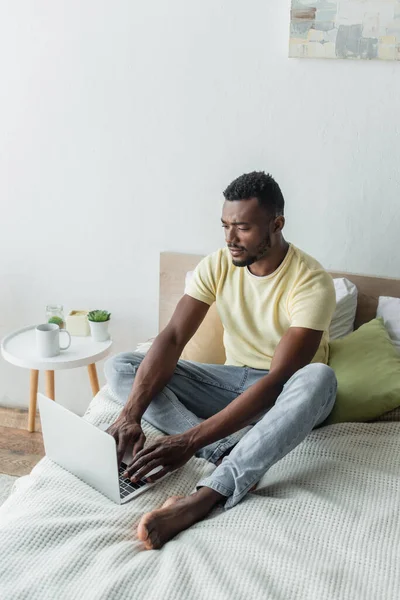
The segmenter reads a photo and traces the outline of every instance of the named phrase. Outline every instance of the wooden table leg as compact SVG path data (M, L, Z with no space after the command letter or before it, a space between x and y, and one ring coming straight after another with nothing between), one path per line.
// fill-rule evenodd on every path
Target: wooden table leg
M93 395L94 397L99 391L99 385L96 367L95 363L88 365L88 369L89 377Z
M45 392L46 396L53 400L55 400L55 388L54 371L50 370L46 371L45 372Z
M39 370L30 370L30 397L28 419L28 432L34 432L35 430L36 407L37 403L38 381Z

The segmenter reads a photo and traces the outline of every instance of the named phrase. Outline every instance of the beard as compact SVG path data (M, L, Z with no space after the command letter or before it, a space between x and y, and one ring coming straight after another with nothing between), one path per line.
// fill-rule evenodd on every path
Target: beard
M268 233L266 239L260 243L256 250L255 254L251 255L246 259L242 260L236 260L232 256L232 262L234 266L241 267L245 267L249 266L265 257L268 253L271 247L271 239Z

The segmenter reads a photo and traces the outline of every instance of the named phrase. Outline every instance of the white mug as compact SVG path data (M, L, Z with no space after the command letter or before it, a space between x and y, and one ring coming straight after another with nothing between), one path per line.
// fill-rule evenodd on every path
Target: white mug
M60 329L57 324L47 323L36 326L36 343L38 355L43 358L53 357L59 355L61 350L65 350L69 348L71 344L71 337L68 331L64 329ZM60 333L64 333L68 335L69 341L67 346L60 346L60 340L59 342Z

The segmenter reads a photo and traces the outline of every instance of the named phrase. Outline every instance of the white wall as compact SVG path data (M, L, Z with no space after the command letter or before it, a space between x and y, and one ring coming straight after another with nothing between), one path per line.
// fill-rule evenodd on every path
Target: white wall
M280 183L287 200L286 238L321 260L325 267L370 274L400 277L398 254L400 168L399 129L400 63L288 60L289 0L214 0L90 1L3 0L0 7L0 169L1 226L0 243L0 337L25 324L42 322L46 303L62 303L68 308L105 308L111 310L115 352L132 349L157 331L159 252L165 250L208 254L224 242L219 222L222 191L234 177L256 168L270 171ZM56 373L57 400L82 414L91 398L86 369ZM0 360L0 404L27 405L29 373Z

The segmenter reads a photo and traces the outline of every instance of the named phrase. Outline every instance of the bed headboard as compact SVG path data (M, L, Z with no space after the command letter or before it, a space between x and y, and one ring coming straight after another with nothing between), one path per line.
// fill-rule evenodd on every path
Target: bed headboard
M159 312L159 332L163 329L169 321L178 302L183 295L186 273L194 269L203 256L179 253L163 252L160 256L160 289ZM334 278L345 277L354 283L358 289L358 304L355 324L356 328L374 318L376 314L379 296L388 296L400 298L400 279L392 279L384 277L377 277L348 273L342 273L329 271Z

